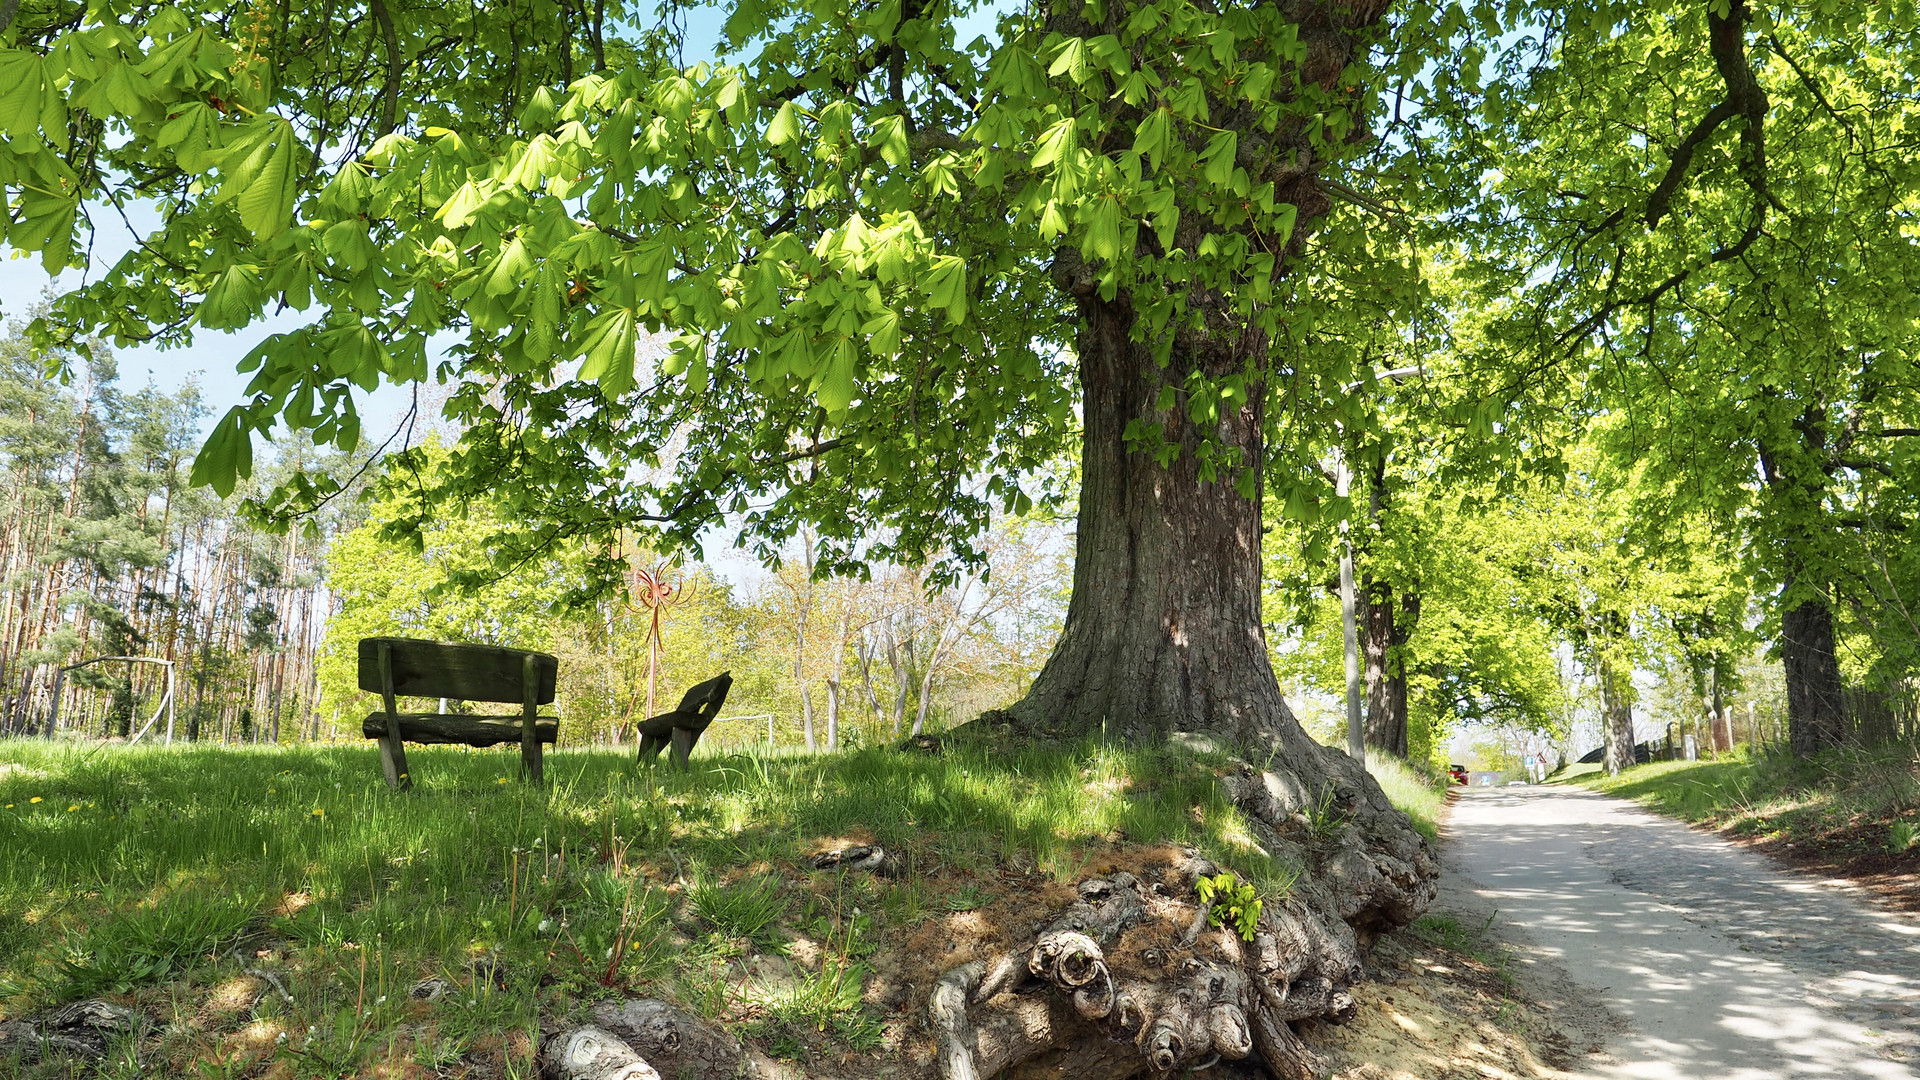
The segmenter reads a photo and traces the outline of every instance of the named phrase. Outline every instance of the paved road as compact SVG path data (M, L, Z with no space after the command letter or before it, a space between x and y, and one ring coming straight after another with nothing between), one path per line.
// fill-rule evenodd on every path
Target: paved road
M1625 1022L1626 1030L1607 1040L1610 1055L1587 1064L1583 1075L1610 1080L1834 1080L1920 1078L1920 922L1857 902L1840 887L1777 871L1762 857L1619 800L1558 786L1469 790L1450 813L1448 857L1474 902L1498 909L1497 922L1525 957L1556 964Z

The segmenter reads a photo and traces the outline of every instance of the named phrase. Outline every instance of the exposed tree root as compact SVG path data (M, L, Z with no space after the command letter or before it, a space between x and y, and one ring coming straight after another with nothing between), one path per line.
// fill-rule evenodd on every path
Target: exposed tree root
M1255 1058L1275 1077L1302 1080L1315 1075L1315 1058L1288 1025L1303 1021L1344 1021L1355 1009L1348 987L1362 976L1361 954L1379 932L1411 922L1433 898L1437 865L1423 840L1371 784L1357 783L1336 761L1323 763L1328 786L1316 793L1288 772L1269 772L1238 763L1221 778L1233 800L1246 814L1262 847L1305 871L1285 897L1267 898L1250 942L1227 927L1211 927L1193 885L1216 868L1197 856L1149 881L1124 872L1080 882L1079 899L1014 951L994 959L967 963L942 974L929 997L928 1018L938 1044L938 1066L943 1080L979 1080L1041 1073L1055 1053L1070 1048L1082 1074L1119 1077ZM1104 1059L1094 1069L1087 1055Z
M661 1074L617 1036L592 1026L583 1026L559 1034L548 1040L540 1059L544 1073L553 1080L661 1080Z
M795 1073L717 1026L662 1000L629 999L618 1002L603 1002L594 1009L595 1024L623 1040L666 1076L721 1077L743 1080L784 1080ZM583 1076L575 1080L598 1080Z
M1415 919L1435 896L1438 866L1426 842L1345 755L1313 747L1265 770L1231 758L1218 772L1227 796L1247 819L1252 840L1281 863L1302 870L1284 895L1266 895L1250 941L1230 926L1213 927L1194 883L1219 869L1196 853L1162 849L1157 861L1135 862L1079 882L1074 897L1000 952L934 973L910 993L925 1004L924 1027L895 1049L943 1080L1027 1080L1063 1076L1129 1077L1209 1067L1214 1075L1308 1080L1323 1069L1292 1025L1346 1020L1356 1008L1348 988L1363 976L1362 955L1380 933ZM597 1006L592 1039L612 1038L664 1076L830 1080L834 1065L814 1059L801 1069L773 1060L718 1026L663 1001L639 999ZM568 1080L634 1080L625 1060L591 1039L566 1052L598 1064L595 1071L551 1072ZM891 859L870 846L835 850L820 861L835 869L879 869ZM848 1076L868 1076L871 1069L843 1060Z

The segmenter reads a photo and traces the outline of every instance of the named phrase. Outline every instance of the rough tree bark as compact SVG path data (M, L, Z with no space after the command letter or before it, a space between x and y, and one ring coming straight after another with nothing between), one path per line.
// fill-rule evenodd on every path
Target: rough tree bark
M1076 304L1083 417L1082 472L1072 596L1061 637L1026 698L1002 715L1014 726L1036 734L1070 735L1104 731L1110 737L1153 742L1177 731L1202 731L1251 748L1281 740L1305 764L1319 759L1281 698L1269 661L1261 618L1261 500L1268 340L1230 313L1227 298L1196 287L1185 298L1200 323L1174 330L1168 366L1156 362L1151 342L1136 339L1134 298L1124 290L1105 298L1076 248L1063 247L1054 256L1053 281ZM1253 236L1256 246L1293 258L1330 207L1305 119L1294 115L1268 135L1244 108L1222 104L1211 123L1241 131L1237 160L1255 185L1273 183L1274 199L1297 208L1291 236ZM1388 6L1387 0L1292 0L1282 5L1306 50L1296 72L1301 81L1337 95L1341 72L1362 58L1362 47ZM1210 379L1247 375L1249 392L1239 406L1223 402L1218 421L1203 429L1187 419L1185 385L1195 371ZM1078 4L1055 8L1048 29L1083 38L1116 32L1130 15L1125 4L1105 6L1102 23L1089 23ZM1152 424L1176 454L1167 466L1129 442L1128 432ZM1193 251L1215 226L1189 213L1175 233L1175 246ZM1210 480L1201 478L1201 448L1209 443L1236 464ZM1251 473L1253 497L1238 494L1242 470ZM1165 390L1172 390L1173 408L1157 407Z
M1832 612L1822 600L1806 600L1782 614L1781 637L1790 747L1794 755L1804 757L1839 745L1845 740L1847 715L1845 698L1838 666Z
M1079 1075L1125 1076L1256 1054L1280 1077L1305 1076L1312 1064L1288 1024L1343 1015L1363 950L1378 933L1409 923L1431 901L1437 867L1424 841L1358 762L1309 738L1283 700L1270 663L1261 616L1261 501L1268 341L1229 315L1224 298L1197 290L1187 297L1203 325L1176 331L1166 368L1135 335L1135 300L1124 291L1105 299L1076 249L1055 255L1054 282L1076 304L1084 434L1073 590L1061 638L1024 700L980 720L1035 739L1070 739L1096 733L1115 741L1155 743L1197 736L1246 755L1223 779L1263 848L1306 869L1289 896L1266 909L1255 942L1197 929L1159 946L1135 945L1130 927L1167 925L1179 886L1109 878L1082 883L1082 900L1021 953L947 973L931 1007L935 1026L948 1032L940 1069L947 1080L1044 1074L1046 1061L1071 1059ZM1212 122L1242 131L1238 163L1299 212L1292 238L1256 237L1261 246L1293 256L1329 205L1303 124L1289 121L1270 136L1225 107ZM1330 91L1387 7L1385 0L1302 0L1285 5L1308 49L1299 76ZM1203 430L1187 419L1184 387L1194 371L1210 378L1246 374L1248 397ZM1049 28L1084 38L1115 31L1072 5L1056 9ZM1155 423L1176 454L1167 466L1129 443L1128 431ZM1200 476L1201 446L1210 442L1238 461L1211 481ZM1191 250L1212 226L1188 214L1175 243ZM1124 5L1110 5L1104 17L1116 25L1128 16ZM1239 494L1240 469L1251 472L1253 497ZM1174 408L1157 408L1164 388L1174 389ZM1053 994L1005 993L1035 983ZM1091 1073L1082 1066L1088 1054L1102 1055ZM1328 831L1324 807L1340 821Z
M1363 652L1366 699L1365 741L1369 751L1381 751L1404 759L1406 755L1406 739L1403 714L1395 715L1391 698L1389 667L1389 652L1395 636L1395 598L1392 584L1369 577L1364 588L1365 602Z
M1602 700L1603 724L1603 764L1609 775L1615 775L1636 762L1630 677L1630 671L1624 676L1605 654L1601 653L1596 661L1596 673Z
M1820 573L1822 541L1827 531L1827 497L1837 466L1826 407L1817 402L1807 404L1790 426L1793 433L1777 440L1761 440L1760 458L1770 512L1785 525L1781 547L1784 575L1782 591L1781 645L1787 700L1788 742L1793 755L1804 756L1842 744L1847 733L1847 715L1825 575Z
M1286 798L1273 777L1245 767L1223 778L1229 793L1256 821L1286 820L1284 828L1256 827L1263 845L1296 856L1315 871L1263 909L1249 941L1227 927L1209 927L1208 910L1193 901L1193 883L1216 868L1199 857L1140 878L1125 871L1080 882L1078 900L1007 955L969 962L941 975L927 1004L942 1080L1071 1075L1121 1078L1207 1067L1219 1059L1258 1059L1274 1077L1303 1080L1316 1074L1317 1062L1289 1026L1304 1020L1344 1021L1355 1007L1347 988L1362 976L1362 954L1380 924L1348 915L1343 902L1362 892L1379 897L1380 877L1364 888L1347 871L1375 872L1352 861L1353 851L1301 820L1277 813ZM1417 841L1402 848L1401 881L1387 887L1388 893L1432 873L1431 860ZM1407 905L1385 919L1411 918L1418 908Z

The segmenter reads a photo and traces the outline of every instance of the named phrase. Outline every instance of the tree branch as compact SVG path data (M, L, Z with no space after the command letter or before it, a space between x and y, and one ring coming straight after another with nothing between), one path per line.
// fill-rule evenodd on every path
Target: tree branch
M387 61L385 81L382 90L381 125L376 140L392 132L397 121L397 100L401 71L399 48L394 22L384 0L370 0L370 11L379 24L384 40Z

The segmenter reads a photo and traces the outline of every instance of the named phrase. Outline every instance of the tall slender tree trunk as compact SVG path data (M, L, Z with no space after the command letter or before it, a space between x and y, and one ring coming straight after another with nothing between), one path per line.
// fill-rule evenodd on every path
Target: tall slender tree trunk
M844 660L850 635L850 615L846 597L842 595L841 614L834 656L825 669L823 680L826 692L827 712L827 734L826 743L828 752L834 752L838 750L842 697L842 679Z
M897 739L902 736L907 703L913 683L910 642L904 645L898 640L894 615L889 615L884 623L886 648L889 666L895 681L895 691L890 714L892 736Z
M1397 743L1391 751L1404 760L1410 758L1409 715L1409 698L1406 651L1418 623L1421 606L1421 598L1417 593L1403 592L1398 596L1398 608L1393 625L1386 692L1388 712Z
M1829 528L1825 522L1833 466L1826 406L1816 402L1807 404L1782 441L1761 441L1760 456L1766 491L1776 514L1787 523L1784 547L1785 572L1782 590L1781 645L1787 702L1788 745L1795 756L1807 756L1842 744L1847 732L1846 703L1837 658L1827 576L1820 572L1821 542Z
M1725 661L1717 652L1712 658L1709 701L1710 721L1710 747L1716 759L1720 753L1729 752L1733 746L1732 715L1731 705L1724 697L1722 682L1722 671Z
M885 713L877 693L873 677L873 669L878 648L877 635L868 629L863 628L857 649L862 688L876 724L884 721Z

